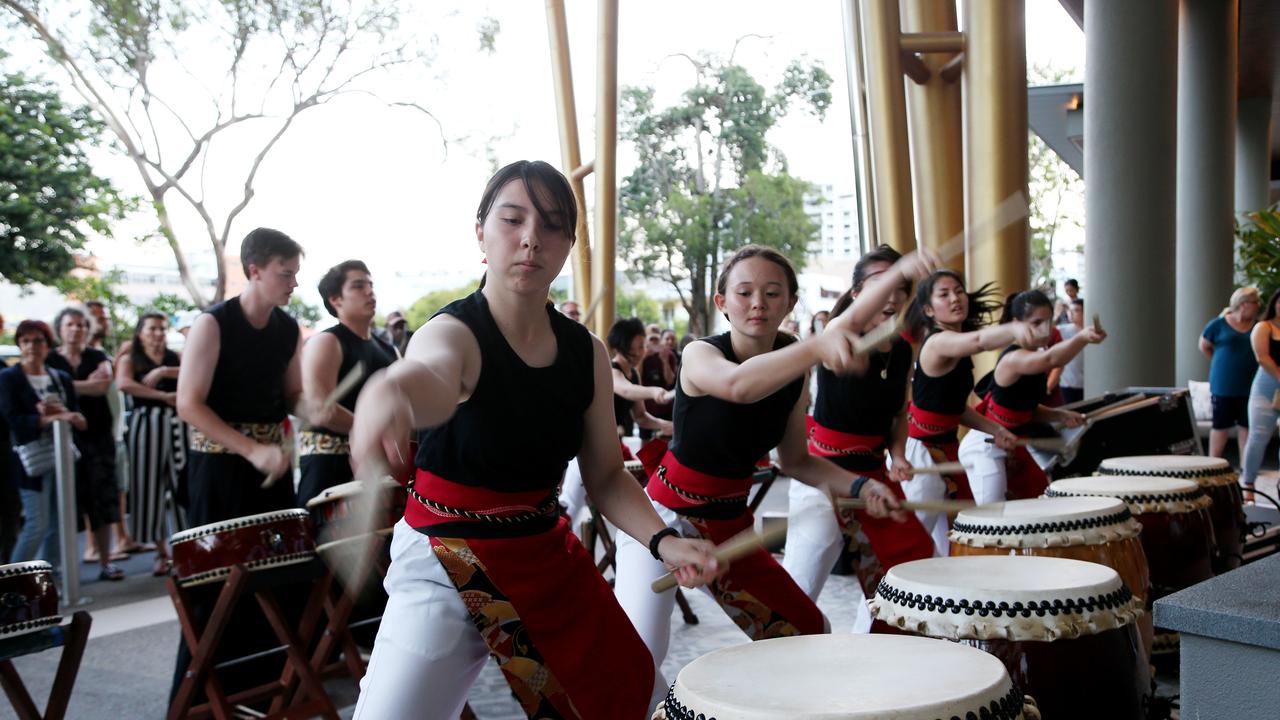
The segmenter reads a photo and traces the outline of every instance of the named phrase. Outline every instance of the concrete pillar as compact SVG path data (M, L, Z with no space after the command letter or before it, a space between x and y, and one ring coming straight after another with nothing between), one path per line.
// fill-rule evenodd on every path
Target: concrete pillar
M1178 38L1177 193L1175 332L1176 384L1185 385L1188 380L1208 380L1209 361L1198 349L1198 338L1204 326L1228 301L1233 285L1233 202L1235 113L1236 109L1238 3L1234 0L1182 0Z
M1235 144L1235 197L1234 210L1238 213L1254 212L1269 206L1270 162L1271 139L1270 134L1272 97L1253 97L1239 99Z
M1174 380L1174 283L1176 79L1178 3L1174 0L1149 0L1145 2L1089 2L1085 4L1086 72L1085 128L1086 210L1086 273L1082 290L1087 314L1098 313L1111 339L1086 351L1086 393L1094 396L1108 389L1134 385L1171 385Z

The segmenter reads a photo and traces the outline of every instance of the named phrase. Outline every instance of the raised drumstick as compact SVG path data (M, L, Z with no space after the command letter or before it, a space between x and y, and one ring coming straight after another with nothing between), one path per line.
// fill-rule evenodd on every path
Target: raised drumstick
M867 354L897 334L902 326L903 320L899 315L892 320L883 322L875 328L858 338L853 345L854 352L859 355Z
M1096 313L1092 315L1092 320L1095 331L1099 333L1103 333L1103 329L1100 323L1100 315Z
M327 396L323 402L322 409L327 410L334 405L363 379L365 373L364 362L358 361L350 371L340 380L331 393Z
M922 500L918 501L900 500L899 504L902 509L908 511L941 512L949 514L954 514L975 506L974 501L956 500ZM867 508L867 502L861 499L847 498L838 498L837 502L839 509L845 509L862 510Z
M1052 452L1060 452L1066 448L1067 442L1061 438L1018 438L1015 443L1015 446L1026 447L1044 450ZM990 444L994 444L994 438L988 438L984 441Z
M746 556L762 548L784 539L787 525L783 522L769 528L763 533L758 533L751 529L745 530L717 547L713 554L718 562L729 562ZM651 582L651 588L654 593L661 593L675 587L678 583L673 573L668 573Z
M955 474L967 472L969 467L959 462L948 462L929 466L913 467L906 471L910 475L916 475L935 474L940 475Z

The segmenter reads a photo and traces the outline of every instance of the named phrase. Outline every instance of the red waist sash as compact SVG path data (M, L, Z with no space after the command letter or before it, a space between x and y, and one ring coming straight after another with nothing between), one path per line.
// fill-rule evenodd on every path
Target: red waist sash
M808 446L809 454L820 457L839 457L853 455L863 455L881 458L884 454L885 436L860 435L842 432L824 426L813 420L809 426L809 439Z
M932 412L921 408L910 402L908 409L909 437L924 440L933 439L941 435L953 435L960 424L961 415L948 415Z
M408 488L409 497L405 511L405 520L411 527L428 535L466 538L518 537L543 532L554 527L559 515L556 489L541 489L513 492L502 492L482 487L455 483L419 468Z
M989 418L1008 429L1018 428L1031 422L1034 414L1034 408L1030 410L1017 410L1005 407L994 400L992 394L988 393L974 409L981 414Z
M724 478L703 473L682 465L669 450L662 460L647 486L647 492L652 499L677 512L692 509L708 509L717 517L733 517L745 511L748 496L752 483L752 476L735 479Z

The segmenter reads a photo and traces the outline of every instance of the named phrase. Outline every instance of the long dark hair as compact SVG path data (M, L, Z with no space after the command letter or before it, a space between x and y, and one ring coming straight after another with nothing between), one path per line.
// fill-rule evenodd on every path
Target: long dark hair
M1268 302L1266 310L1263 317L1263 321L1271 321L1277 317L1276 308L1277 301L1280 300L1280 289L1277 289L1271 296Z
M1043 292L1038 290L1029 290L1023 292L1010 294L1005 304L1000 323L1025 320L1036 308L1048 308L1052 310L1053 304Z
M147 320L152 319L157 319L169 324L169 315L152 310L141 313L136 321L130 342L130 357L135 373L142 367L149 367L155 364L145 353L140 335Z
M933 290L937 282L943 277L950 277L964 287L964 279L959 273L946 269L936 271L920 283L916 291L915 297L907 310L906 323L913 337L922 338L936 329L936 321L924 312L924 308L930 305ZM961 332L971 332L990 324L996 313L1002 310L1002 304L997 298L997 291L994 283L986 283L975 292L968 293L968 313L961 325Z

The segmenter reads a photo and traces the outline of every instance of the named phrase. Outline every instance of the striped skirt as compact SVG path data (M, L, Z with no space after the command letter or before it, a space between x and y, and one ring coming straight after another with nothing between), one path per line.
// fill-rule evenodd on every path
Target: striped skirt
M176 496L180 473L186 465L187 427L179 418L175 409L168 406L136 406L129 412L126 436L130 465L129 520L130 535L139 542L167 541L169 534L165 525L165 502Z

